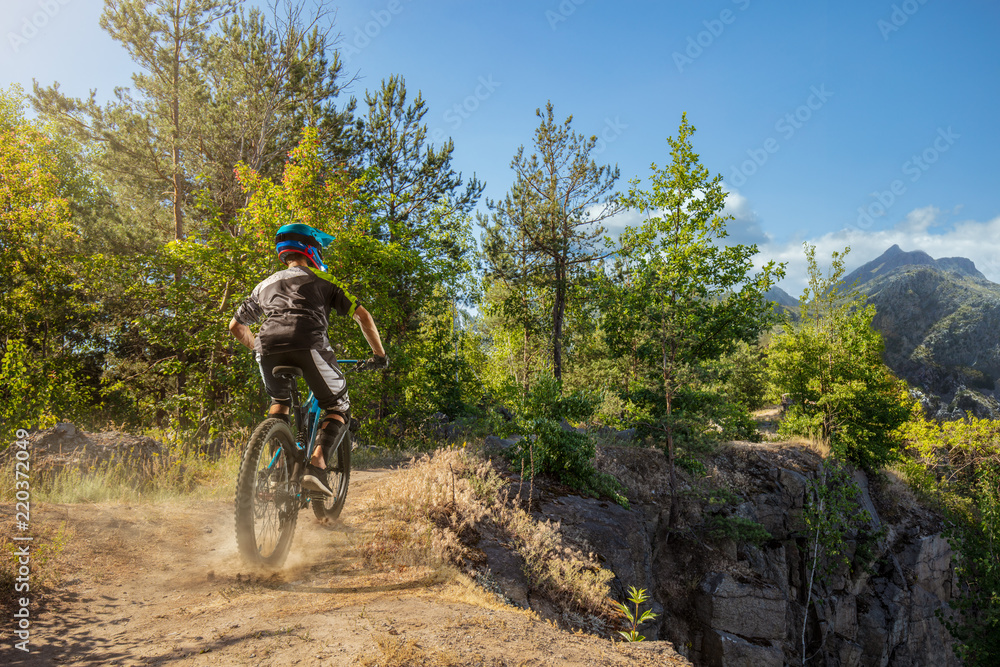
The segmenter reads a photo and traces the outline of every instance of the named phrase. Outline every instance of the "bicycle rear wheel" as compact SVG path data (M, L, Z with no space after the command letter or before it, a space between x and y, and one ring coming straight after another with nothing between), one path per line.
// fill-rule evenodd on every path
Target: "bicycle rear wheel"
M293 477L293 463L286 454L294 449L294 441L290 428L282 419L267 419L257 427L247 445L237 482L235 505L235 519L238 548L244 559L254 564L280 568L287 557L292 541L300 503L297 485Z
M343 438L335 454L329 455L326 464L328 471L328 485L335 494L331 497L314 497L310 503L318 520L333 520L339 517L343 509L349 485L351 452L353 445L351 432L345 427Z

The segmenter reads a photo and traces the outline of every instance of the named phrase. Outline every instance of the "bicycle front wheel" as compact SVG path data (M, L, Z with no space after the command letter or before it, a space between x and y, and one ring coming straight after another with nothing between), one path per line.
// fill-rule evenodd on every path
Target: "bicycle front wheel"
M294 440L289 426L281 419L267 419L256 428L248 443L238 477L235 502L235 517L237 541L240 553L250 563L271 567L280 567L286 559L291 545L299 508L299 491L293 476L293 463L287 456L294 447Z
M315 516L321 521L338 519L343 509L349 485L351 452L353 445L351 432L345 428L343 438L335 454L331 453L326 462L328 473L328 485L335 494L331 497L320 498L314 497L311 502Z

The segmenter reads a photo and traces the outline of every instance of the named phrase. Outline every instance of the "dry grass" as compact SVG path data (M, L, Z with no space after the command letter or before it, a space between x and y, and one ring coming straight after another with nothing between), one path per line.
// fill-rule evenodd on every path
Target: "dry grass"
M408 566L460 560L468 551L457 537L483 517L485 509L477 499L473 485L462 474L467 469L466 456L461 450L445 449L412 461L407 469L388 476L382 484L355 506L360 515L360 524L370 527L361 538L359 549L367 564L378 566Z
M136 460L125 453L114 455L108 460L94 464L72 465L53 471L32 471L31 493L33 501L56 503L84 503L117 502L132 503L155 502L179 498L212 499L227 499L232 493L238 473L242 452L231 447L215 458L191 451L185 452L183 445L169 445L164 454L155 454L146 460ZM14 460L8 458L0 467L0 474L14 480ZM14 502L12 484L0 491L0 501Z
M538 522L519 507L503 504L498 506L493 514L494 520L508 535L525 564L524 572L532 586L543 591L551 598L570 610L600 619L608 620L615 615L609 593L613 573L600 567L591 557L567 545L563 539L558 522Z
M354 664L364 667L457 667L462 664L457 657L449 652L422 648L415 639L406 639L387 634L371 634L376 646L361 654L357 659Z
M30 598L35 599L46 596L49 592L56 588L63 578L66 562L64 549L72 534L64 522L56 526L36 521L31 524L30 561ZM13 537L14 531L12 517L4 517L4 522L8 527L0 537L0 607L12 609L16 600L26 594L16 590L19 562L18 548L25 546L26 542L14 542Z
M558 523L537 521L507 495L505 483L489 462L470 452L464 447L439 450L412 462L406 470L391 476L378 490L358 505L362 525L370 526L358 547L368 565L380 567L402 567L429 563L456 564L477 560L473 546L478 539L480 527L487 522L498 528L523 561L524 572L531 586L585 621L588 627L599 626L614 615L609 594L609 583L614 576L590 557L567 545L562 537Z

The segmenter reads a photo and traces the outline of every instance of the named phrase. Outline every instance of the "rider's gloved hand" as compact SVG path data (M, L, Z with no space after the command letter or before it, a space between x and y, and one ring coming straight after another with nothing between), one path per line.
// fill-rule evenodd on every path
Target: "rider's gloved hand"
M388 355L380 356L376 355L369 359L361 362L356 365L357 371L379 370L387 368L389 364Z

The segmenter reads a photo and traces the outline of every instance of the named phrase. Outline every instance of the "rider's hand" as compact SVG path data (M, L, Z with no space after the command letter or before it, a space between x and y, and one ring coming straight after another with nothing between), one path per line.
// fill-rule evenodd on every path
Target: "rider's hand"
M380 356L376 355L369 359L358 363L355 368L359 371L378 370L387 368L389 364L388 356L386 355Z

